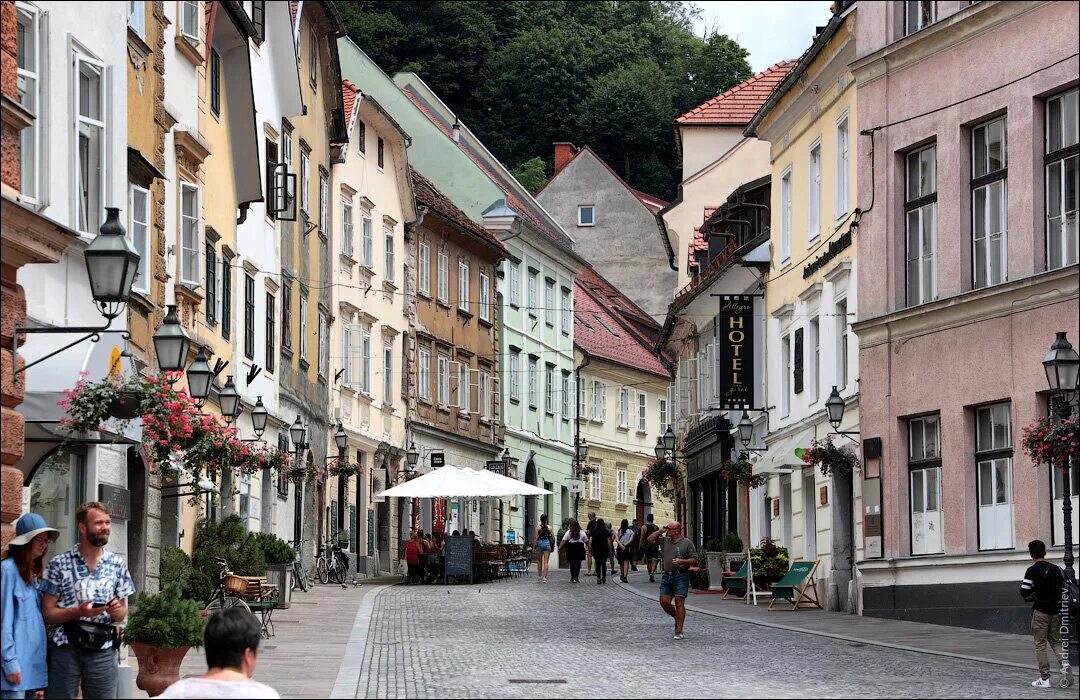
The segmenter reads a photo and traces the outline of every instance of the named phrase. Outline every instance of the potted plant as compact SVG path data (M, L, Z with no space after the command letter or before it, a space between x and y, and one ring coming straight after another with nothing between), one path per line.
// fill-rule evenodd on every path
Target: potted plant
M710 579L706 557L703 553L698 558L697 571L690 571L691 581L691 587L698 590L710 590Z
M744 554L743 543L740 537L735 532L728 532L724 535L723 542L723 550L724 566L726 571L737 571L741 564L744 558Z
M681 483L682 477L681 471L675 463L660 459L655 459L648 464L642 476L649 482L650 486L666 499L674 499L675 492Z
M823 440L812 439L810 448L803 449L801 456L806 467L819 467L823 476L830 477L835 473L849 475L860 468L860 460L852 447L838 447L832 443L832 437L827 437Z
M787 549L778 545L771 538L762 538L759 548L750 548L750 555L753 580L755 585L763 590L773 583L780 580L787 572L790 564Z
M734 481L751 489L757 488L766 484L768 479L766 475L762 474L753 475L753 465L747 460L744 459L733 462L729 461L723 463L721 467L721 475L725 480Z
M266 562L266 573L267 583L278 587L276 608L289 608L291 604L292 574L292 564L295 558L295 552L292 546L273 534L260 532L255 534L256 544L261 551Z
M124 640L132 649L139 661L139 671L136 681L137 686L148 693L151 697L159 695L168 687L179 680L179 669L185 655L192 646L202 646L205 623L200 613L201 604L193 600L182 599L179 583L169 583L160 594L141 593L129 619L124 634Z
M1056 468L1062 468L1072 460L1073 464L1080 464L1080 416L1074 416L1064 419L1048 416L1039 419L1024 427L1021 443L1023 449L1035 465L1048 464Z
M712 538L706 542L703 550L705 558L709 581L712 582L709 587L710 590L720 590L725 568L725 562L723 554L724 550L723 544L720 539Z
M66 414L60 423L72 433L83 433L103 430L108 418L115 418L120 421L117 427L121 432L132 419L140 415L141 406L150 393L142 378L136 374L122 377L111 373L101 380L90 382L86 380L87 373L82 372L74 388L64 391L64 397L57 403Z

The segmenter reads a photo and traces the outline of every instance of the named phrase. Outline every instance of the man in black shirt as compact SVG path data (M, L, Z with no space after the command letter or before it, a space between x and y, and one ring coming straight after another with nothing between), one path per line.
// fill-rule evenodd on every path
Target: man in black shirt
M588 512L588 522L585 528L586 533L589 539L593 537L596 524L596 516L595 512ZM591 547L586 547L587 567L587 575L592 575L592 562Z
M1051 662L1047 649L1048 643L1059 656L1062 673L1061 687L1068 687L1072 684L1071 670L1068 664L1068 658L1062 646L1060 634L1062 600L1063 576L1060 568L1045 560L1047 546L1039 539L1029 543L1029 553L1034 562L1026 571L1021 586L1021 595L1025 601L1033 603L1032 626L1036 656L1041 678L1031 683L1032 687L1051 688L1050 676Z

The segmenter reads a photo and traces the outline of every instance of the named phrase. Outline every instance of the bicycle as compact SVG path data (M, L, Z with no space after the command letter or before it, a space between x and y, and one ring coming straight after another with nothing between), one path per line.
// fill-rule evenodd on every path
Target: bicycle
M227 560L221 557L213 557L220 567L217 587L205 605L204 610L211 614L218 610L235 607L239 607L251 613L250 608L243 598L226 592L225 581L228 576L232 575Z
M299 588L304 592L308 592L310 587L310 582L307 573L303 568L302 563L302 543L310 540L303 540L299 543L293 543L295 554L293 565L292 590Z
M341 550L336 543L326 542L323 546L322 550L316 559L316 572L321 583L326 584L332 579L335 583L344 585L347 572L345 564L340 554Z

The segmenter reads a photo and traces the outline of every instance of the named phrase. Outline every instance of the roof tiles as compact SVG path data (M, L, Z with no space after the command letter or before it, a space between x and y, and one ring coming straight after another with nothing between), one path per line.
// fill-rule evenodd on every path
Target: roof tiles
M492 233L475 222L435 187L433 183L414 168L410 166L410 172L412 177L414 193L417 203L430 208L464 229L505 252L506 248Z
M676 119L676 123L680 125L745 125L749 123L776 87L796 64L796 61L782 61L776 64L693 109Z
M632 303L590 268L586 268L575 280L574 306L576 327L574 333L574 343L592 356L669 379L670 374L647 342L618 319L619 309L624 305L636 309Z

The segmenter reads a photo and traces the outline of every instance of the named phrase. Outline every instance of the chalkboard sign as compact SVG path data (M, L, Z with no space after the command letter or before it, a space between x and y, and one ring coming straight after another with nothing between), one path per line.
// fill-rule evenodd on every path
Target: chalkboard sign
M473 580L473 538L465 536L451 536L446 539L444 554L444 582L448 582L450 577L457 576L467 576L470 584Z

